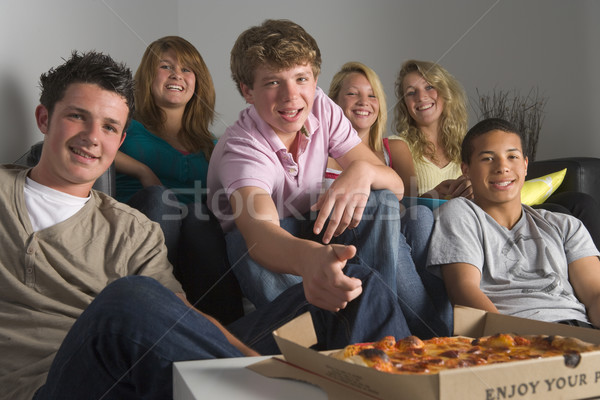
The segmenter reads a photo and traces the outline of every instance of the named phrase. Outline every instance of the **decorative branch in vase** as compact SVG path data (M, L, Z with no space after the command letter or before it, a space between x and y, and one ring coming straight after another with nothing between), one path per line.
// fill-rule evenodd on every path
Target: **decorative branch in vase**
M517 90L507 91L495 89L489 94L481 94L477 88L476 90L478 98L477 105L478 120L486 118L501 118L512 122L523 133L525 142L524 145L526 154L530 161L534 161L540 132L544 118L544 108L547 102L547 98L540 95L537 87L533 87L527 95L521 95Z

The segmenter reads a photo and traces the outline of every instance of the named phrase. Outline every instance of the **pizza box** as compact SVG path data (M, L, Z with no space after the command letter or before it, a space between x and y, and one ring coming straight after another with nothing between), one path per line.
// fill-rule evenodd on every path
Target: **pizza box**
M247 367L269 377L295 379L317 385L327 392L330 399L403 399L418 400L422 399L457 400L585 399L600 396L600 351L582 354L579 364L574 367L565 366L564 358L560 356L534 360L519 361L501 364L449 370L433 375L399 375L382 372L362 366L348 363L329 356L327 352L318 352L308 348L317 342L310 314L304 314L278 329L273 333L282 354ZM529 320L458 306L454 309L455 319L454 335L477 337L498 333L541 334L569 336L600 345L600 331L591 329ZM338 396L339 392L353 390L353 395ZM282 368L283 363L294 368Z

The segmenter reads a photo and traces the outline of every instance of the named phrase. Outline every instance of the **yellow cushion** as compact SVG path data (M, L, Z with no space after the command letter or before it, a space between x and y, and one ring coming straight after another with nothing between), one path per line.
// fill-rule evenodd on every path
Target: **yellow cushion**
M567 169L565 169L540 177L525 181L521 193L521 201L523 204L531 206L541 204L560 186L565 176Z

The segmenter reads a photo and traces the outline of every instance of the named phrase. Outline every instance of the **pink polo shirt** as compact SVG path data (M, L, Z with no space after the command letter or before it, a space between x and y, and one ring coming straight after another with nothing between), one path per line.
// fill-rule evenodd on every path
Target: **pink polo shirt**
M208 207L220 221L224 231L228 233L234 226L234 218L228 197L239 188L253 186L263 189L270 194L277 208L280 218L291 216L299 217L309 211L310 206L315 203L320 193L328 157L339 158L361 142L359 137L342 111L321 89L317 87L312 111L304 125L309 136L299 135L298 161L296 163L272 128L259 116L254 107L250 106L241 112L238 121L226 130L223 136L219 139L210 159L207 182L208 194Z

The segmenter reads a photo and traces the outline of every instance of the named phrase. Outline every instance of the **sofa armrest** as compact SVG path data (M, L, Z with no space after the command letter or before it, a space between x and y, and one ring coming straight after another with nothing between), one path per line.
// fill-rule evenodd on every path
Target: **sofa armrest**
M567 172L563 181L556 191L556 193L571 191L583 192L592 196L595 200L600 202L600 158L586 157L569 157L567 158L544 160L531 162L528 167L528 172L527 179L535 178L567 168Z
M116 175L114 163L95 181L93 188L114 197L116 190ZM43 141L40 141L31 146L31 148L14 162L14 164L32 167L38 163L42 152L43 145Z

